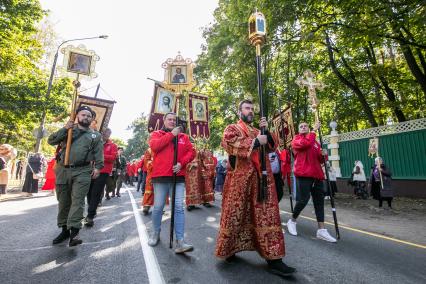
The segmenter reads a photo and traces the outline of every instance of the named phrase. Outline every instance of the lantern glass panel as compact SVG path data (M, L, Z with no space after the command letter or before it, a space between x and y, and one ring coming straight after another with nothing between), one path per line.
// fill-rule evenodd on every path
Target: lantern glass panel
M265 33L265 23L263 19L257 19L257 28L258 32Z

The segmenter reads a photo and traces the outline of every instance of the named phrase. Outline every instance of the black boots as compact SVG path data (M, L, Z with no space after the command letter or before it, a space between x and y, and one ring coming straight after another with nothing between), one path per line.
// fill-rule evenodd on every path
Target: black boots
M66 225L64 226L62 226L62 231L53 241L53 245L58 244L64 241L70 237L70 231L68 230Z
M71 228L70 239L69 243L69 247L71 247L79 245L83 243L83 241L79 238L78 233L79 235L79 229L75 228Z
M292 275L295 271L296 273L296 269L288 266L284 263L283 263L281 259L276 259L278 260L267 260L268 266L269 271L274 274L286 277Z

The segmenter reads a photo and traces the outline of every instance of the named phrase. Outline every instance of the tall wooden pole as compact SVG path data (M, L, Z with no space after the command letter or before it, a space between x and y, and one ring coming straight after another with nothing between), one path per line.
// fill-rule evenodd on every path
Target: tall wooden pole
M76 114L75 114L78 95L78 88L79 88L81 84L78 80L79 80L79 74L77 74L77 77L75 81L73 81L74 89L73 99L72 104L70 115L70 120L74 122L76 117ZM69 128L67 132L67 138L65 156L64 161L64 165L67 166L69 165L69 158L70 150L72 142L72 136L73 128Z

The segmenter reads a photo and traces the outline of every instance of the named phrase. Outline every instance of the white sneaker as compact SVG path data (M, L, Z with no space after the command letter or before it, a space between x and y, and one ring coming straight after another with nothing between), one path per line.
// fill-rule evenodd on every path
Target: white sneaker
M338 241L328 233L327 229L319 229L318 228L316 237L319 239L324 240L328 242L332 242L333 243Z
M160 239L160 232L153 232L151 236L148 241L148 245L152 247L153 247L157 245Z
M298 223L294 222L290 219L289 219L287 223L287 228L289 233L294 236L297 236L296 224Z
M175 253L177 254L181 254L187 252L193 251L194 247L192 245L185 243L186 242L182 239L183 240L176 240L176 244Z

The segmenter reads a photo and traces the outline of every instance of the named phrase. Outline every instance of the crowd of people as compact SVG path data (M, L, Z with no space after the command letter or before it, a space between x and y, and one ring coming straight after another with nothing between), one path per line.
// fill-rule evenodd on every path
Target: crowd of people
M25 182L22 191L29 195L38 191L38 180L47 164L46 182L42 188L49 189L55 188L58 202L57 226L62 230L53 241L53 245L69 240L70 247L83 243L78 234L83 225L90 227L95 225L97 210L103 199L109 200L115 197L121 197L120 190L124 183L136 187L136 191L142 193L141 207L143 214L148 215L152 209L152 232L147 242L154 247L160 242L162 219L165 205L172 202L169 197L174 196L173 213L175 242L174 251L178 254L192 251L195 247L185 239L185 207L189 212L199 205L210 208L215 200L215 192L222 195L221 218L216 244L215 255L227 262L234 262L240 251L256 251L266 262L271 272L283 276L291 275L296 270L284 263L285 245L280 212L278 205L284 194L285 183L291 189L290 173L294 173L296 188L296 203L291 218L286 222L288 233L297 237L297 219L312 196L318 226L316 238L329 242L338 242L324 227L324 200L328 194L332 196L337 192L335 171L331 166L326 167L327 154L316 140L316 132L321 126L317 123L311 128L305 121L299 124L298 132L291 144L292 152L286 149L279 151L277 137L268 130L268 123L264 117L259 120L259 127L266 129L263 135L254 125L254 108L251 100L243 100L238 107L239 121L226 127L221 144L228 158L219 161L209 149L196 149L190 139L176 123L176 114L171 112L164 115L162 129L152 132L148 142L149 147L139 160L127 161L123 154L124 149L117 146L110 138L112 130L106 129L100 133L89 127L96 114L89 106L79 107L76 112L77 123L70 121L62 128L49 136L48 143L57 146L56 157L48 162L38 153L30 156L26 165ZM381 203L386 200L390 208L392 203L391 172L378 157L371 175L373 197ZM362 163L356 161L352 179L359 185L366 180ZM261 168L260 149L266 151L265 164L266 170ZM73 134L68 154L66 150L69 132ZM325 167L329 170L329 182L325 184ZM4 163L0 156L0 170ZM85 204L87 199L87 211L85 215ZM261 181L265 176L266 184ZM292 169L292 154L294 160Z

